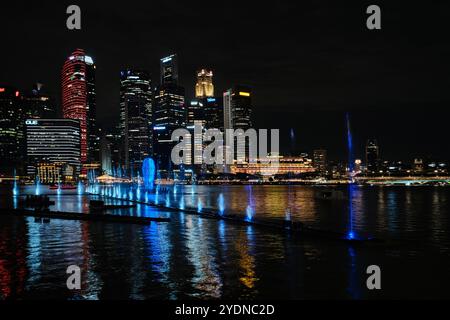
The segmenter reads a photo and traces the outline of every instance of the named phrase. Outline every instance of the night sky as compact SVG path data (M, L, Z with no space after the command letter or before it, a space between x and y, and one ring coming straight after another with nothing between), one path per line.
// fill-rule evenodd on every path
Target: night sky
M60 109L60 71L65 58L76 48L82 48L93 57L97 66L97 99L99 124L104 128L112 128L119 120L119 70L128 67L150 70L154 86L159 83L159 58L172 53L178 53L181 85L185 86L188 100L193 96L196 68L209 67L215 72L214 82L217 94L236 83L253 86L255 127L282 129L281 145L286 152L289 148L289 130L294 127L296 139L295 151L309 151L317 147L327 148L332 159L345 159L345 112L350 111L356 156L361 156L366 138L375 138L379 141L382 158L410 160L416 156L450 160L448 144L450 64L450 38L449 31L450 5L442 1L413 2L401 1L392 4L376 1L277 1L269 4L259 1L220 2L184 1L123 1L118 4L112 1L58 1L52 0L29 3L2 1L0 13L1 46L0 57L0 81L26 90L38 81L44 83ZM80 5L82 12L82 31L66 30L66 7L71 4ZM371 4L379 4L382 10L382 30L371 31L366 28L366 7Z

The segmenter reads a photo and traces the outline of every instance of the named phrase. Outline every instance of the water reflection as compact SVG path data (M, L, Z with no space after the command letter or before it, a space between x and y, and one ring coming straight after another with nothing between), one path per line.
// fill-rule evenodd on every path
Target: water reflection
M171 216L171 223L156 223L146 226L55 220L47 224L36 222L31 218L0 216L0 298L16 297L38 298L43 294L48 297L98 299L117 298L148 299L152 298L175 299L190 297L213 298L265 298L269 297L296 298L338 297L365 298L367 294L361 287L361 278L367 266L375 261L383 265L402 266L405 259L413 259L411 265L437 275L449 267L448 202L449 190L445 188L364 188L356 187L352 193L353 226L358 233L401 239L404 243L419 239L426 247L413 246L405 250L404 246L360 249L341 244L299 239L252 226L238 225L178 212L169 212L143 204L137 204L135 208L111 210L112 214L147 216ZM245 215L247 207L253 208L253 215L273 219L285 219L288 211L293 220L297 219L324 228L331 227L335 230L345 230L348 226L348 201L322 201L313 197L317 188L300 186L282 186L278 187L254 186L250 190L237 186L178 186L176 192L160 193L161 200L175 206L211 207ZM127 200L87 196L70 195L63 193L50 195L57 202L52 210L74 211L89 213L89 199L104 199L107 204L127 204ZM66 268L71 264L79 265L83 271L81 292L71 292L65 286ZM422 285L429 293L432 286L450 284L445 277L440 281ZM395 297L410 294L406 290L390 294ZM123 192L112 186L108 192L119 194ZM141 192L140 199L157 196ZM436 294L445 296L447 291L439 289ZM276 202L267 204L267 198ZM246 196L243 202L243 190Z
M194 270L191 282L192 281L194 288L200 292L206 292L213 298L220 298L221 296L222 280L220 276L218 266L215 260L218 254L217 249L211 245L211 240L208 238L210 230L202 228L202 219L196 217L190 216L187 217L186 228L187 238L186 242L187 252L187 257L189 264L193 266Z
M241 283L248 289L253 289L258 279L256 275L255 266L255 260L252 254L252 250L254 245L254 239L252 235L253 230L251 226L247 226L247 231L240 233L238 238L236 242L236 249L239 255L240 279Z

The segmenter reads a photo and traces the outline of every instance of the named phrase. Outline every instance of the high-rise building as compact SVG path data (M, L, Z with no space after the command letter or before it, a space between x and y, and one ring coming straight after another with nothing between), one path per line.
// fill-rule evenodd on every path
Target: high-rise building
M204 118L204 110L203 99L194 99L192 100L191 100L187 108L187 125L189 126L193 126L195 120L203 120Z
M80 124L79 120L71 119L28 119L25 121L26 127L26 150L28 166L27 171L28 175L33 175L37 173L39 165L44 163L46 168L48 163L56 163L66 167L71 167L74 172L79 172L81 163L80 158L80 145L81 139Z
M39 83L36 83L30 93L24 95L23 99L24 103L25 113L27 118L56 118L57 116L54 102L49 95L45 92L43 84Z
M172 54L172 55L160 59L161 86L162 85L178 85L178 59L176 54Z
M113 175L112 164L112 150L111 145L105 134L103 134L100 140L100 155L101 165L103 173L105 173L109 175Z
M246 130L252 127L252 92L250 87L238 85L233 88L231 95L231 99L232 129L241 129Z
M16 88L0 85L0 173L11 175L15 169L19 174L24 168L24 156L25 138L24 125L25 115L21 93Z
M223 97L209 97L204 99L205 101L204 105L205 125L207 129L220 129L222 132L224 128L224 124L223 120L224 118L223 105Z
M325 175L327 172L327 151L324 149L318 149L313 151L313 166L317 172L321 175Z
M223 94L223 108L224 120L223 118L224 126L224 130L233 128L232 123L232 109L231 105L232 93L232 89L227 89Z
M247 86L237 85L232 88L224 92L223 99L223 114L224 130L232 129L236 130L241 128L244 132L252 127L252 89ZM237 159L244 159L247 163L249 159L249 141L246 141L245 147L241 146L235 146L235 152ZM230 145L230 142L226 141L227 147Z
M136 70L128 69L121 72L120 77L121 84L120 97L120 128L123 140L124 152L123 156L125 168L130 175L137 175L145 158L153 154L153 150L152 143L153 139L152 124L152 93L150 76L148 72L141 70Z
M197 80L195 88L195 96L196 98L200 98L213 97L214 95L214 88L212 80L213 74L212 70L202 69L197 72Z
M185 103L185 92L184 88L178 85L178 77L176 55L172 55L161 59L161 85L155 90L154 99L154 109L153 113L154 123L154 152L156 155L157 167L162 177L170 178L174 168L171 159L171 153L172 149L175 144L171 139L172 132L176 129L181 128L186 128L187 122L187 115Z
M99 144L99 133L96 122L96 102L95 79L95 66L92 58L86 55L83 49L76 49L68 58L65 62L62 71L62 105L63 117L69 119L75 119L80 121L81 137L80 149L81 153L81 164L86 164L99 163L100 159Z
M118 175L119 171L121 173L120 176L122 176L125 161L124 159L125 149L123 145L123 138L121 132L120 125L119 125L104 135L107 146L107 156L109 156L111 171L113 175ZM102 160L102 162L105 157L105 153ZM102 150L105 151L105 149Z
M379 167L380 163L379 152L379 147L377 141L374 139L369 139L366 144L365 152L366 154L366 170L368 175L373 175L378 173L380 169Z
M191 100L188 109L187 125L191 127L194 123L194 121L202 121L203 125L206 129L219 129L223 131L224 127L223 121L224 117L223 106L223 97L210 97L206 98L199 98Z

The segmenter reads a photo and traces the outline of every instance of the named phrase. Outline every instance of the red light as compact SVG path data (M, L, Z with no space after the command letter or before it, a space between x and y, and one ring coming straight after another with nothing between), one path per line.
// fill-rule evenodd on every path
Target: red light
M16 91L15 94L16 97L19 97L19 91Z
M5 92L5 88L0 88L0 92Z

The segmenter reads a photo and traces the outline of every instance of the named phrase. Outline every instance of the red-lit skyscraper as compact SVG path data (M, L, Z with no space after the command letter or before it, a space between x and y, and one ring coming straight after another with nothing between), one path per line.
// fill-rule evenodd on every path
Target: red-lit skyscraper
M95 73L95 66L91 57L86 55L83 49L76 49L68 58L65 62L62 71L62 106L64 118L76 119L80 121L80 129L81 133L80 146L81 150L80 155L81 164L94 163L99 163L99 136L96 124Z

